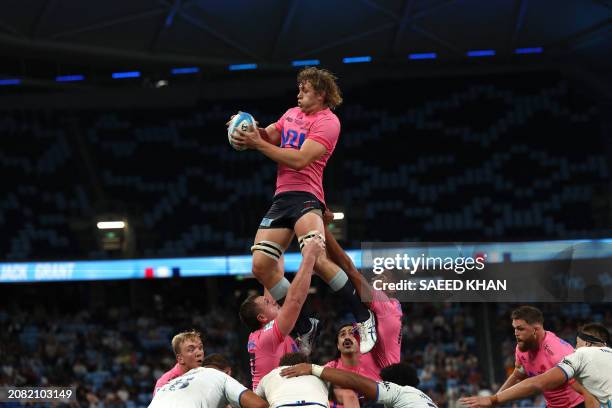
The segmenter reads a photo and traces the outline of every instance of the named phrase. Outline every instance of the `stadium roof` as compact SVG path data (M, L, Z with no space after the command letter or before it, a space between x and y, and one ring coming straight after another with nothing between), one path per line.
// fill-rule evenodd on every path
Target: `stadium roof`
M154 63L224 67L230 64L255 63L260 67L282 67L298 59L317 59L324 63L352 56L369 56L378 61L406 60L411 53L435 53L439 60L465 58L468 51L494 50L497 57L515 55L517 48L541 48L547 57L584 61L587 66L600 70L611 68L612 1L608 0L373 0L129 0L86 1L66 0L12 0L4 5L0 19L0 48L3 54L23 58L52 58L56 61L102 64L119 61L129 64Z

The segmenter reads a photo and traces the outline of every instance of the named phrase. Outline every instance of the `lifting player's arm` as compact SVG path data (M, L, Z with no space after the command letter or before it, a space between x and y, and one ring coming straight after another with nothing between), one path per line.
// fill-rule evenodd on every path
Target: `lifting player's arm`
M266 156L276 162L295 170L301 170L316 160L322 157L327 151L324 145L313 140L305 140L299 150L288 148L282 148L268 142L262 138L260 132L251 127L248 131L244 131L236 129L239 135L233 138L235 144L239 146L245 146L252 149L258 150Z
M511 401L528 397L535 394L558 388L566 382L567 378L562 369L558 367L554 367L544 373L524 380L517 384L497 393L496 395L483 397L468 397L460 399L460 403L471 408L486 407L493 406Z
M326 248L328 258L345 271L361 299L372 299L373 294L373 290L371 286L355 266L352 260L339 244L333 235L326 226L333 220L333 213L327 208L324 215Z
M524 369L519 362L515 363L515 368L513 372L507 379L497 392L503 391L508 388L513 386L524 380L527 376L524 371Z
M370 379L354 373L328 367L321 367L306 363L301 363L296 365L289 367L283 369L280 374L285 377L290 378L305 375L315 375L323 380L340 387L354 390L363 395L369 400L377 400L378 386L376 382Z
M284 302L276 319L276 323L279 330L284 337L292 331L307 296L310 285L314 265L317 259L324 250L324 245L320 237L316 236L307 242L304 247L302 253L302 261L300 267L293 280L289 288Z
M267 402L252 391L246 390L241 393L239 400L240 406L242 408L267 408L270 406Z

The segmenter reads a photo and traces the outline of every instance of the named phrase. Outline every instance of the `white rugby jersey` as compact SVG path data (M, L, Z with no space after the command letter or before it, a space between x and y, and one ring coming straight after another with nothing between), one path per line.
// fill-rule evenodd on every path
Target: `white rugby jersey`
M378 382L378 397L377 402L385 405L386 408L437 408L436 404L424 393L416 388L408 386L400 386L394 383L388 382Z
M568 379L574 378L579 382L594 396L604 405L612 406L612 349L609 347L580 347L573 353L566 356L557 366L562 369Z
M236 407L240 407L239 403L240 395L248 389L231 377L217 369L199 367L191 370L158 389L149 407L150 408L224 408L228 403Z
M302 406L310 408L315 408L320 407L325 408L329 407L327 384L319 378L313 375L307 375L290 378L280 376L280 372L284 367L281 366L273 370L263 377L256 388L255 393L268 401L270 408L289 407L298 407Z

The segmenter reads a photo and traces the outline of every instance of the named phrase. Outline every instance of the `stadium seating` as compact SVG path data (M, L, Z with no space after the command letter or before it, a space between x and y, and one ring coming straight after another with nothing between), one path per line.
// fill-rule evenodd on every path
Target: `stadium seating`
M596 237L608 233L592 209L609 175L596 103L579 95L572 84L554 74L536 74L401 81L384 81L345 90L345 105L337 110L342 122L342 135L328 169L325 183L328 204L348 207L348 247L356 247L363 240L476 241ZM11 233L0 245L5 260L105 257L94 240L82 240L83 234L94 235L95 215L110 212L127 215L136 237L136 256L187 256L224 253L247 253L260 219L268 207L274 190L276 166L257 152L236 152L226 143L224 123L237 108L251 111L263 125L274 121L284 112L279 101L249 100L228 103L202 101L198 107L184 109L41 112L0 112L0 135L5 142L0 157L0 168L6 176L5 194L0 198L0 228ZM402 98L388 100L389 90ZM84 232L75 226L91 226Z

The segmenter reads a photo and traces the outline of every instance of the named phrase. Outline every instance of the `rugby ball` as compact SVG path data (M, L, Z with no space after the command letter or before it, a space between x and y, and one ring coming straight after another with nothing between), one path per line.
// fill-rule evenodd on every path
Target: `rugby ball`
M229 124L228 129L228 140L231 146L236 150L241 151L247 149L244 147L239 147L233 143L233 137L238 135L237 128L243 131L247 131L250 125L256 126L255 120L252 115L248 113L239 111L232 119Z

